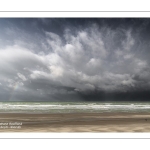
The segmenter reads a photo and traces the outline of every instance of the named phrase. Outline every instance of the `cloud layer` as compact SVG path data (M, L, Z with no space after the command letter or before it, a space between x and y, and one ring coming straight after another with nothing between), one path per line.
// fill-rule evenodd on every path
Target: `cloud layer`
M29 33L15 27L9 28L5 28L5 34L9 34L11 43L3 44L0 50L0 90L1 100L18 100L34 101L39 100L43 101L62 100L84 100L84 97L92 95L94 99L95 94L99 95L103 92L107 94L145 91L150 91L150 76L149 59L147 59L147 45L145 46L140 36L134 33L134 29L131 27L126 29L121 26L113 29L107 25L100 27L98 23L92 22L83 28L74 28L73 31L71 26L64 26L63 34L59 34L39 27L37 28L40 32ZM48 24L50 22L42 22Z

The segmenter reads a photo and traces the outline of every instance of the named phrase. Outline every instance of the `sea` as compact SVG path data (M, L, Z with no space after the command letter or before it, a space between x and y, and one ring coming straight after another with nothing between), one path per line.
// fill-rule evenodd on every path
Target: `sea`
M96 113L115 112L125 112L129 113L138 112L150 112L150 102L142 102L144 103L138 102L0 102L0 113Z

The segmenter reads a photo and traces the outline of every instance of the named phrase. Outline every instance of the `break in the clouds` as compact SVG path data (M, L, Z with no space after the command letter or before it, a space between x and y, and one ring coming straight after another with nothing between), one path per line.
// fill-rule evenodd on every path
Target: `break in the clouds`
M45 101L66 100L70 101L75 100L102 100L123 99L130 100L149 99L150 83L150 50L150 38L149 34L150 28L150 19L130 19L116 18L108 19L102 18L92 19L88 18L72 19L71 18L65 19L61 18L53 19L49 18L27 19L2 19L1 17L0 22L0 101Z

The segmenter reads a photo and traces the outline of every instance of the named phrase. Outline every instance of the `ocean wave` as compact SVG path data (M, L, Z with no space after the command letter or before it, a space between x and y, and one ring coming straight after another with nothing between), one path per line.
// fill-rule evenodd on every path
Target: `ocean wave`
M62 109L64 111L62 112L74 111L93 111L97 112L108 111L112 112L115 111L127 111L125 112L132 111L149 111L150 109L150 104L123 104L123 105L108 103L98 104L94 103L80 104L51 104L45 103L47 104L39 103L22 103L22 105L19 101L19 103L0 103L0 112L7 112L5 111L11 112L18 111L23 112L27 111L30 112L34 111L41 112L50 112L56 110L61 112Z

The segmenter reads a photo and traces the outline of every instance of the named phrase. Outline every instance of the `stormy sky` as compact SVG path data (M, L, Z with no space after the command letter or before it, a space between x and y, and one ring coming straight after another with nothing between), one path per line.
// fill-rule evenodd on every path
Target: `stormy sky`
M150 100L150 19L148 18L0 18L0 101L83 101L94 101L115 100L120 101L128 100L139 101Z

